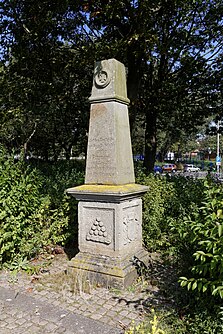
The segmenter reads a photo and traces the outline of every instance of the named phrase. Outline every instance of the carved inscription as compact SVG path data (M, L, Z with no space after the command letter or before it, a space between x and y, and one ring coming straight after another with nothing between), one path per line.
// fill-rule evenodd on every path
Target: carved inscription
M110 244L111 242L112 241L110 236L109 236L105 226L104 225L100 218L96 218L93 222L91 226L90 230L87 234L86 239L88 241L92 241L106 244Z
M100 137L93 137L89 144L89 151L90 153L88 159L88 176L93 175L96 177L102 177L100 176L105 175L108 177L114 175L115 175L116 171L115 160L113 156L114 138L110 137L106 138Z

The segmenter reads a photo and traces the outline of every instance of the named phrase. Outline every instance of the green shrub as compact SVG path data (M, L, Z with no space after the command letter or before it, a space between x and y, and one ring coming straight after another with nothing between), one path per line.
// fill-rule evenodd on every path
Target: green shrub
M204 190L205 188L203 179L198 179L186 178L182 176L171 178L169 180L173 185L175 191L175 195L172 200L166 203L166 211L165 211L167 223L166 223L168 230L169 249L169 253L172 253L177 259L179 262L179 258L184 261L191 262L191 256L194 250L194 246L191 240L191 229L188 223L188 218L192 213L195 214L198 210L204 198Z
M223 299L223 186L211 183L207 181L205 183L204 200L198 212L195 212L187 223L191 232L190 235L190 243L195 251L193 255L194 259L191 269L191 278L183 277L180 278L181 286L187 286L187 289L204 293L205 292L222 297Z
M158 321L157 315L156 315L154 310L152 308L152 313L153 317L152 319L146 322L143 322L137 325L134 324L134 320L133 322L129 329L126 332L125 330L125 334L168 334L164 330L160 328L159 319Z
M152 175L147 176L142 173L138 175L137 180L138 183L143 184L149 187L148 192L144 195L143 200L143 237L144 243L148 250L153 251L161 248L166 245L167 240L166 239L166 208L167 202L171 200L174 196L174 189L172 185L165 178Z
M57 189L58 184L53 184L50 189L48 182L48 178L41 172L22 162L15 163L12 157L7 156L5 151L1 147L0 154L0 255L0 266L21 263L25 258L29 259L37 254L42 250L44 246L54 244L65 244L71 237L74 231L74 223L76 212L74 201L64 194L64 190ZM72 222L73 228L71 229Z
M31 162L31 168L37 169L42 176L43 180L43 184L42 193L49 195L51 199L51 203L55 208L59 206L62 199L63 199L65 190L70 187L83 184L84 182L84 161L77 161L73 160L69 161L64 160L60 160L56 162L51 162L35 161Z
M157 316L159 317L159 321L163 328L167 334L212 334L223 334L223 325L219 315L215 310L206 309L200 306L201 302L197 301L196 306L189 307L189 305L187 305L189 309L185 312L179 316L179 313L173 310L169 310L161 311L157 312Z
M164 250L170 253L176 253L174 254L185 253L185 250L189 251L187 242L188 230L188 225L186 221L190 213L197 211L203 196L203 181L179 176L175 177L161 176L156 176L152 175L146 176L143 172L138 172L137 182L148 186L150 188L143 198L143 237L145 245L149 251Z

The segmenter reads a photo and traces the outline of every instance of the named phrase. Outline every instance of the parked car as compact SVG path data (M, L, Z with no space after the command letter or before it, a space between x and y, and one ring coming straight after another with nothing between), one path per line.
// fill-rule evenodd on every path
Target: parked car
M176 172L177 168L178 167L174 164L166 164L162 167L164 173L165 172Z
M154 168L154 173L158 174L163 172L163 170L161 166L155 165Z
M200 171L200 168L195 166L196 165L191 164L188 164L184 165L184 171L187 172L196 172Z

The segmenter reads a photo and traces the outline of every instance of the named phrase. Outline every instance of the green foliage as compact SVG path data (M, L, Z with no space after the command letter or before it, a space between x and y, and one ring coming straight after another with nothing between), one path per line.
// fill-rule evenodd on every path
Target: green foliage
M72 146L83 152L86 143L87 121L86 113L89 109L87 98L90 94L92 79L93 62L97 59L115 58L124 63L128 69L128 96L131 101L130 108L131 128L133 129L135 150L143 150L142 143L145 137L145 164L148 170L152 170L158 143L162 152L166 152L172 144L187 142L189 133L197 133L197 127L209 116L218 111L220 103L222 79L222 63L219 49L222 42L222 5L220 0L193 1L143 1L119 0L107 1L96 0L88 1L51 1L5 0L0 2L1 36L0 49L3 68L0 82L1 100L0 116L2 121L0 125L0 140L10 147L17 147L28 143L30 148L37 156L57 158L62 149L69 158Z
M181 285L188 288L179 290L176 284L174 292L167 286L163 287L165 295L170 295L175 301L176 310L165 311L162 316L158 314L162 324L162 328L168 333L185 334L210 333L223 333L222 318L219 309L223 295L223 256L223 208L223 185L214 183L211 179L196 179L177 176L172 177L148 175L148 176L136 169L138 175L137 182L149 186L149 191L143 198L143 234L145 245L149 251L160 251L162 255L167 255L166 259L171 259L171 264L174 265L180 278Z
M153 319L152 319L148 322L143 322L137 325L134 324L134 320L132 323L132 325L126 332L125 330L125 334L166 334L166 332L160 328L160 326L158 318L153 308L152 311Z
M207 181L205 183L204 200L198 212L191 216L191 220L187 221L188 227L191 231L190 236L190 242L195 250L194 255L194 261L191 270L192 278L182 277L180 278L181 286L186 286L188 290L211 293L212 295L223 298L223 220L223 189L222 185L211 183Z
M221 320L219 315L213 308L212 310L208 309L201 308L199 302L193 309L189 309L188 313L184 314L179 317L179 314L173 310L169 310L157 312L159 318L163 328L165 329L166 333L171 334L173 333L178 334L204 334L202 333L211 334L222 334L223 332L222 320Z
M159 250L163 249L170 253L178 254L181 252L190 251L188 248L188 240L189 236L188 225L186 221L189 214L196 211L202 199L203 189L203 181L179 176L173 178L166 176L156 176L152 175L146 176L143 172L138 172L137 182L148 186L149 190L143 198L143 236L146 247L151 251Z
M188 218L191 213L196 213L204 197L204 181L199 179L180 177L169 178L169 180L175 189L175 195L172 201L167 203L166 212L166 216L168 232L169 244L169 252L173 254L182 260L189 262L191 262L191 256L194 250L194 246L191 240L191 230L188 224Z
M147 334L151 333L180 334L199 334L203 333L210 334L222 334L223 330L222 321L218 313L205 310L200 308L201 307L196 306L193 314L189 309L189 313L184 315L180 318L178 313L173 310L167 310L163 311L159 310L152 310L152 314L145 318L144 322L137 325L132 324L129 329L124 333L129 334Z
M72 231L70 225L74 223L76 212L73 201L64 194L64 189L55 184L49 187L47 177L39 170L22 162L14 162L13 157L7 156L5 150L1 148L0 155L0 257L0 267L4 264L21 267L23 262L39 253L45 246L53 244L60 244L64 245L71 237L75 230L73 225ZM60 181L64 183L64 187L66 187L65 177ZM57 174L55 181L60 178Z
M151 251L161 250L166 253L173 255L178 258L181 273L181 286L186 286L188 290L200 293L210 293L214 296L223 298L223 207L223 189L222 185L216 184L209 180L201 180L182 177L158 177L153 175L147 176L139 172L138 181L148 186L149 190L143 198L143 235L145 246Z
M170 183L164 178L152 175L147 176L142 173L137 176L137 182L149 186L149 191L143 196L143 237L145 245L150 251L153 251L159 249L166 244L166 233L165 235L166 219L165 215L166 213L166 203L174 197L174 189Z
M78 10L78 5L73 4L71 9L68 1L49 1L41 2L17 0L13 5L10 1L0 2L1 34L1 52L3 52L3 74L0 81L1 99L0 115L2 120L0 126L0 141L10 148L18 148L25 144L31 152L46 159L52 157L56 160L63 150L68 160L71 153L71 148L75 146L79 153L84 151L86 144L86 133L88 117L86 115L89 109L87 98L90 94L92 78L92 64L82 48L86 43L83 38L77 38L79 29L74 15L67 11L74 9ZM71 19L70 14L73 18L71 25ZM68 38L72 39L67 43Z

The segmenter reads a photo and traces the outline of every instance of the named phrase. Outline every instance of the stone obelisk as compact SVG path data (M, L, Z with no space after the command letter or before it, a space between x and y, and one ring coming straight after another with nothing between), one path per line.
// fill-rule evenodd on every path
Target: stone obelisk
M145 259L146 253L142 246L142 203L141 196L147 191L147 187L135 183L128 113L128 107L129 101L127 97L125 69L123 64L114 59L110 59L96 62L94 72L92 91L90 99L91 106L85 180L84 185L68 189L67 193L79 200L78 207L78 222L79 234L78 238L79 252L69 263L69 272L82 273L91 281L101 285L108 286L124 287L132 283L136 275L136 270L131 260L135 256L141 260Z

